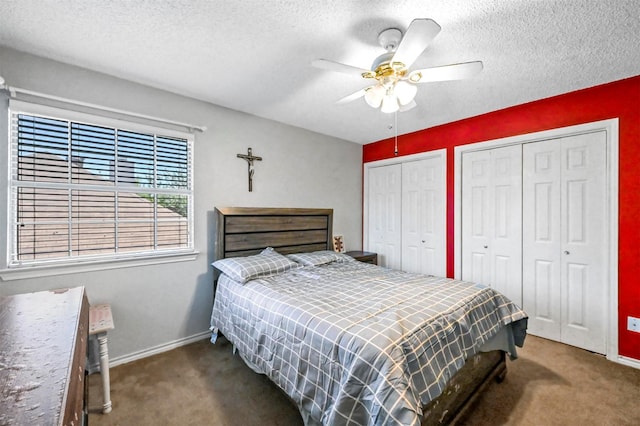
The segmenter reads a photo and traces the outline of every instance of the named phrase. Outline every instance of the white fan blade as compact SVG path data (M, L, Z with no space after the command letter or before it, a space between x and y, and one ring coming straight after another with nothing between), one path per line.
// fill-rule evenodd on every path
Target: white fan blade
M474 61L463 63L415 70L409 73L408 80L415 83L421 83L443 81L466 79L471 77L483 70L483 63L480 61Z
M412 21L402 39L393 57L392 62L402 62L408 69L417 58L426 48L436 36L440 32L441 28L436 22L430 19L416 19Z
M417 106L417 104L414 99L412 101L405 105L401 105L399 108L399 112L404 112L412 109Z
M369 70L356 67L350 65L344 64L329 60L323 59L319 59L312 61L311 65L317 68L356 76L361 77L363 73L368 73Z
M341 105L351 102L365 95L366 89L366 88L358 91L341 99L336 102L336 104Z

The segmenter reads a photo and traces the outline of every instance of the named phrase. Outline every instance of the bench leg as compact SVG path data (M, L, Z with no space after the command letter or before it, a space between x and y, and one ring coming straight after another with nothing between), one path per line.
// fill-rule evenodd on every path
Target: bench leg
M107 340L107 333L105 332L99 334L97 338L99 342L100 369L103 388L103 413L110 413L112 409L112 405L110 397L110 386L109 363Z

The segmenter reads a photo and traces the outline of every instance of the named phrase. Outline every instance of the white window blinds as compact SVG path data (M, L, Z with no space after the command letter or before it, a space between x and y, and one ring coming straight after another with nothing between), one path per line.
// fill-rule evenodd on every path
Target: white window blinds
M11 114L11 198L10 207L11 229L10 266L54 261L148 255L193 249L192 238L192 159L193 135L112 120L115 125L109 125L109 119L13 101L10 106Z

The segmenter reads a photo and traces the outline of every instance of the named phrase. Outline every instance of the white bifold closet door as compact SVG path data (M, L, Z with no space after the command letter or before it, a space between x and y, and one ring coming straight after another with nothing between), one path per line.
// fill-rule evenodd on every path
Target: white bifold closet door
M401 232L402 192L402 164L394 164L386 166L370 168L368 179L368 250L378 253L378 265L394 269L401 269L402 264L401 253L401 246L402 236Z
M525 144L523 148L523 209L524 215L523 240L523 307L529 316L528 332L599 353L606 353L607 296L606 261L608 251L606 247L606 138L605 131Z
M462 159L462 279L490 286L504 294L516 303L522 306L522 157L522 149L520 144L487 150L464 152Z
M444 191L444 174L441 157L434 158L407 162L402 164L402 270L409 272L446 276L446 252L445 247L446 241L442 221L446 211Z
M411 272L446 276L446 211L445 166L443 154L434 154L432 157L370 168L368 174L367 214L368 218L368 240L366 249L377 253L380 266Z

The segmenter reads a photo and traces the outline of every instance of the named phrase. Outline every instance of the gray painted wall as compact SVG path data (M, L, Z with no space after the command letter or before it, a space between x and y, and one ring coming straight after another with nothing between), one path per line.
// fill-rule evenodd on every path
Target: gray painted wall
M116 329L109 333L109 347L112 360L124 360L168 347L208 330L212 303L213 207L220 206L293 207L334 208L334 233L344 235L347 249L361 249L361 210L362 206L361 145L296 128L103 74L30 55L0 46L0 73L11 86L153 116L205 126L209 129L203 133L195 133L195 247L200 253L195 261L77 273L0 282L0 296L81 285L86 287L90 303L111 303ZM0 269L6 268L7 175L0 173L0 226L3 236L0 251ZM7 94L0 91L0 170L7 170ZM254 193L247 192L247 163L235 157L237 153L245 153L249 146L265 160L255 164Z

